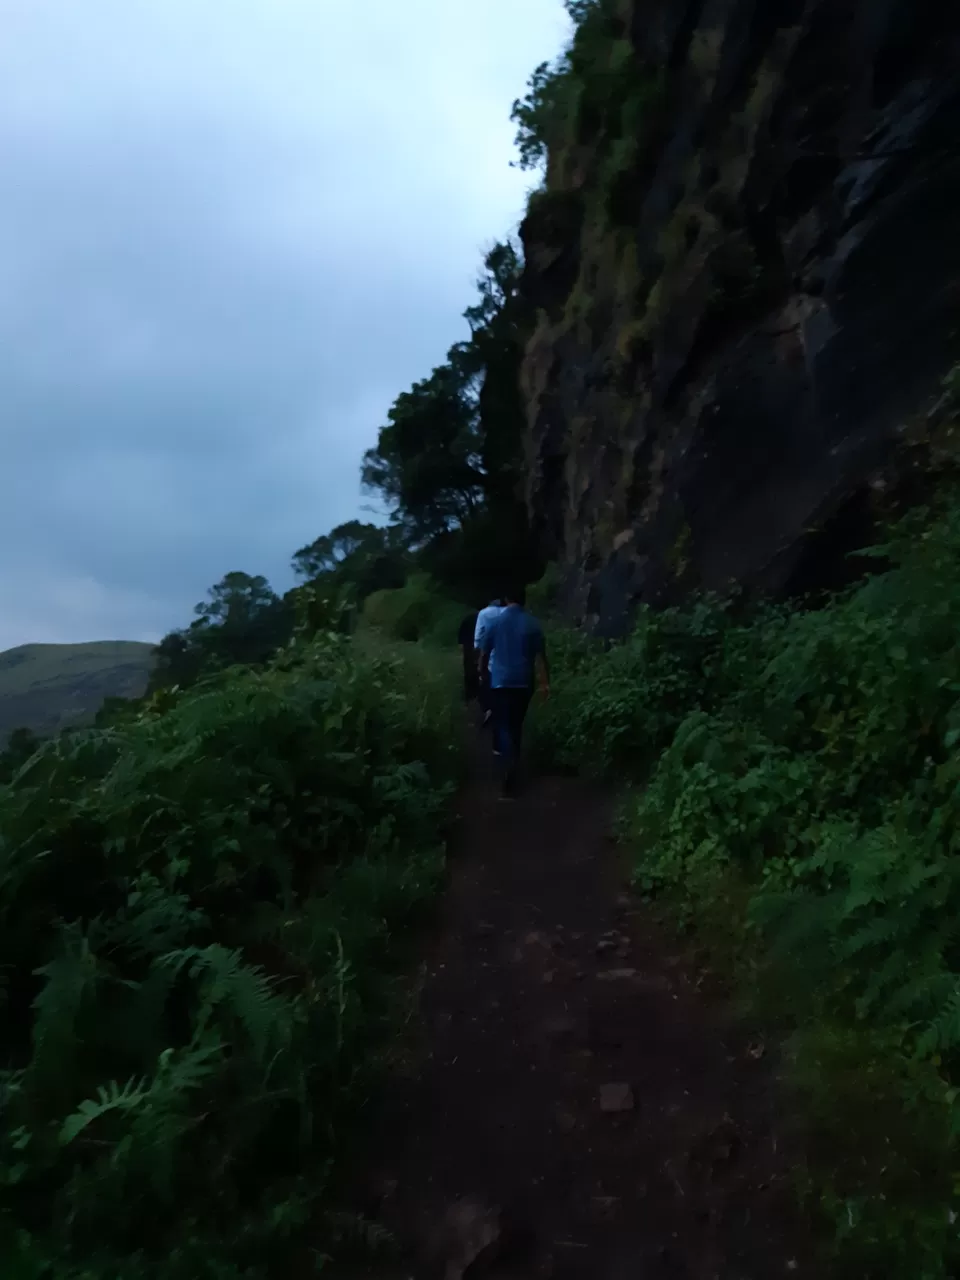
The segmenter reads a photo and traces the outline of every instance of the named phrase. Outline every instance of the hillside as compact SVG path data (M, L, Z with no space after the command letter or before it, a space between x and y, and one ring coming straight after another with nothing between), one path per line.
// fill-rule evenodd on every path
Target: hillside
M16 728L25 727L42 734L91 719L107 697L140 697L144 692L153 660L153 646L140 642L107 641L78 644L34 644L21 646L0 653L0 742Z

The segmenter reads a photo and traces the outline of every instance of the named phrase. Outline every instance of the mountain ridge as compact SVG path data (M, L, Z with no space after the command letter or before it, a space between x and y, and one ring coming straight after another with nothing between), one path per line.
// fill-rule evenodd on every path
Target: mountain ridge
M91 721L106 698L113 697L137 698L145 692L154 661L154 645L133 641L94 641L75 644L25 644L0 652L0 744L16 729L25 728L42 735Z

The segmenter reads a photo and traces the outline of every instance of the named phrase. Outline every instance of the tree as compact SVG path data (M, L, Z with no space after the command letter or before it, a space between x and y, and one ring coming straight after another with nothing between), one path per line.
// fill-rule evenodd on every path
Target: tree
M447 362L397 398L379 435L377 446L364 455L362 479L365 488L379 490L390 504L396 517L407 527L413 540L420 541L448 530L475 512L482 501L484 478L481 465L476 394L477 365L469 344L460 344L450 349Z
M502 579L514 559L527 564L532 552L522 491L522 444L526 416L518 376L533 317L521 291L522 259L518 247L510 240L495 243L486 254L477 283L478 300L463 314L470 328L470 339L451 348L446 363L397 399L375 447L365 455L363 477L366 487L378 489L390 505L393 517L419 551L422 563L449 589L468 597Z
M327 573L332 573L359 554L376 555L385 552L385 530L375 525L354 520L340 525L296 552L292 560L292 567L299 578L309 581Z
M406 582L408 553L400 530L395 527L384 527L358 521L351 521L339 526L298 551L291 560L294 571L305 585L315 584L322 589L320 598L333 598L358 606L375 591L400 587Z
M208 591L208 599L195 606L194 612L201 621L207 624L217 624L240 629L249 625L277 604L278 598L263 575L252 576L235 570L227 574Z
M528 79L526 95L512 104L511 120L517 127L515 141L519 155L516 166L525 170L546 168L552 149L562 148L578 121L583 124L585 107L589 111L593 105L589 100L597 95L619 97L620 87L607 64L612 42L624 34L624 23L616 0L565 0L565 7L573 25L573 34L569 47L552 63L543 61Z
M157 661L150 684L150 691L175 685L188 686L206 672L236 664L257 664L266 661L293 634L294 608L292 601L279 599L264 577L235 571L227 574L208 591L207 599L195 607L196 618L187 628L171 632L162 639L155 652Z

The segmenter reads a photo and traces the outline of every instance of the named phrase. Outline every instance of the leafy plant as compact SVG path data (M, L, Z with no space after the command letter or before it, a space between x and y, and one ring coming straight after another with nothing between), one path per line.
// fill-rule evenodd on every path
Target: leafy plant
M417 653L331 635L300 644L263 669L235 669L149 703L124 723L46 742L0 790L0 968L4 981L5 1054L0 1081L0 1163L12 1274L164 1280L279 1274L336 1252L345 1220L336 1203L334 1170L390 1023L389 975L394 934L433 891L439 870L446 799L457 769L447 676Z
M865 556L864 565L893 565L817 608L777 606L748 612L735 603L701 602L656 616L641 611L631 637L607 649L581 641L554 647L554 697L540 728L540 748L561 765L585 764L638 782L623 805L622 831L636 850L635 880L644 893L663 896L683 923L713 931L719 904L726 917L723 943L760 968L751 977L765 1017L789 1034L789 1076L806 1118L811 1157L805 1185L814 1207L828 1221L847 1273L944 1279L958 1263L956 1162L960 1132L960 695L960 502L949 495L936 511L916 511L892 529L886 544Z

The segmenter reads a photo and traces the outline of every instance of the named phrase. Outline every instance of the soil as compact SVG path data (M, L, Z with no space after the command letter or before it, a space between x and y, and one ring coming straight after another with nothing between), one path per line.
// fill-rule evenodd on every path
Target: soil
M610 804L604 792L579 779L535 778L515 802L500 801L488 759L477 745L474 778L465 789L441 925L423 969L416 1057L392 1082L376 1141L375 1179L381 1219L409 1249L410 1263L398 1276L617 1280L758 1280L815 1274L801 1252L802 1231L792 1215L788 1159L778 1114L774 1058L716 995L706 996L682 943L626 892L623 860L610 835Z

